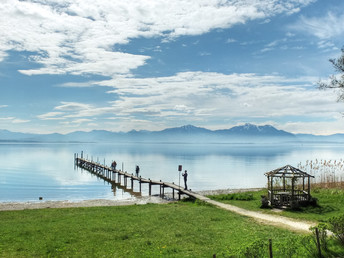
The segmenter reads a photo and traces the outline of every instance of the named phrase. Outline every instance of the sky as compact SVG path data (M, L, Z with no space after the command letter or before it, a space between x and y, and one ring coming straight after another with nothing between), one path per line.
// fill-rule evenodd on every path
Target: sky
M310 133L324 135L344 132L344 102L337 102L338 93L331 90L319 90L316 85L320 81L326 81L335 71L328 59L340 57L344 41L344 1L340 0L140 0L133 1L111 0L0 0L0 128L18 132L41 133L67 133L75 131L107 130L111 131L150 130L154 131L191 124L213 130L226 129L246 123L261 125L268 124L293 133Z

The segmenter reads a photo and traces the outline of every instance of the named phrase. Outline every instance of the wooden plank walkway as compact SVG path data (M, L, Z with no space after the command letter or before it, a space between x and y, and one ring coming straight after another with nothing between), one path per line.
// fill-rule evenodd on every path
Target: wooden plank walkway
M160 189L159 194L161 197L165 196L165 188L169 188L172 189L172 198L175 199L175 191L178 196L178 200L180 200L182 195L186 195L190 197L200 199L205 197L183 188L178 185L171 183L161 181L152 180L149 178L147 179L140 176L139 177L122 170L114 169L103 164L85 159L82 157L79 158L77 154L75 154L75 166L79 167L88 171L102 179L110 183L115 183L123 186L127 189L131 189L132 193L134 188L134 183L136 180L139 184L139 193L141 193L142 188L142 184L148 184L149 190L149 195L152 195L152 186L159 186ZM130 181L130 188L128 188L128 181Z

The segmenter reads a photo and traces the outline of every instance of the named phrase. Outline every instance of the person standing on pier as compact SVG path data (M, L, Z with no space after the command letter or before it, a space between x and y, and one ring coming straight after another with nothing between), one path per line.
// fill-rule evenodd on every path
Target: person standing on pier
M115 162L117 161L113 161L111 165L112 169L116 170L117 163Z
M140 169L138 165L136 165L136 177L140 176L139 175L139 173Z
M186 169L185 171L182 175L184 178L184 180L185 188L183 189L187 190L187 180L188 174Z

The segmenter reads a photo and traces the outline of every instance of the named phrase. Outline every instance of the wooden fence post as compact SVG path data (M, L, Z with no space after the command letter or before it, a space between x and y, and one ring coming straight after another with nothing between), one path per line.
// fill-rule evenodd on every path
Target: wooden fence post
M321 251L321 247L319 237L319 231L317 227L315 228L316 236L316 240L317 244L318 254L320 258L322 257Z
M272 239L269 239L269 257L272 258L273 258L272 247Z

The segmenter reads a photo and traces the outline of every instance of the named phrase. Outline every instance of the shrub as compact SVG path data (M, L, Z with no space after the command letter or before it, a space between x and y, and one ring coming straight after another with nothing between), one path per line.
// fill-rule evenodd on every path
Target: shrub
M340 242L343 246L344 244L344 215L340 215L329 219L328 224L329 222L329 229L333 232L336 237Z
M243 192L245 193L238 193L226 194L222 194L215 196L214 195L214 199L219 200L236 200L247 201L254 200L253 194L251 193L247 193Z
M268 245L267 241L264 241L260 239L261 240L257 240L250 244L240 249L237 254L240 257L248 257L253 258L268 257Z

